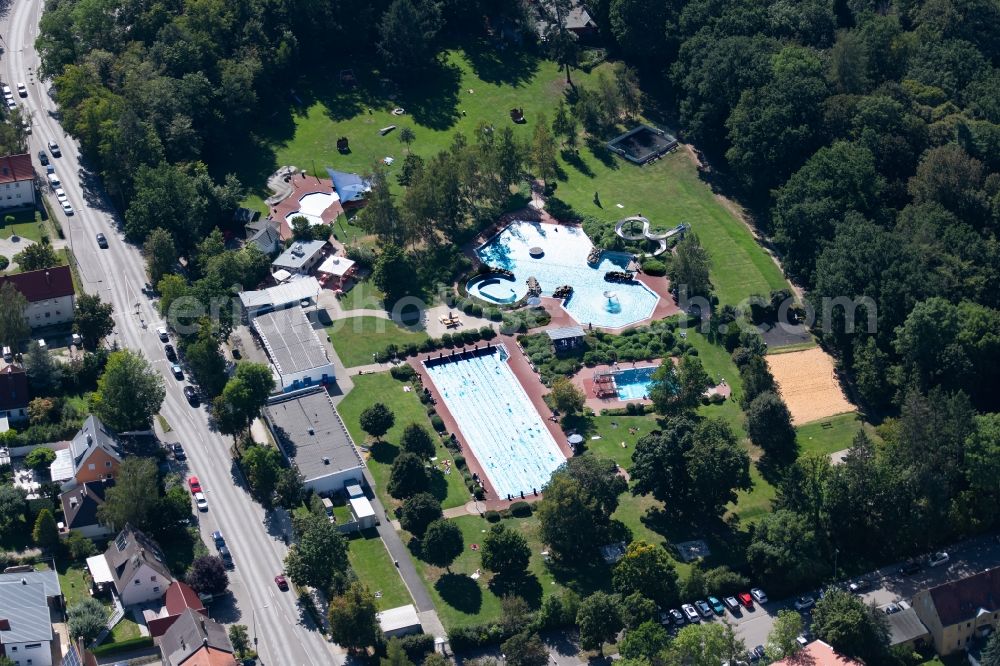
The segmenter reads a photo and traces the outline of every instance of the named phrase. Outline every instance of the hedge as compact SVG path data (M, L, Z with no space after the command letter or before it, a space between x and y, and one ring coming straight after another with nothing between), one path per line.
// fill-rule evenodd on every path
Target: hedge
M667 267L663 262L655 259L648 259L643 261L641 265L642 272L651 276L662 276L666 275Z
M510 509L511 514L516 517L528 517L532 515L533 509L529 502L519 501L511 504Z
M412 662L417 663L422 662L425 656L434 650L434 636L425 633L403 636L398 639L407 656Z
M147 636L145 637L138 637L101 645L89 650L95 657L105 656L128 650L133 650L153 646L153 639Z

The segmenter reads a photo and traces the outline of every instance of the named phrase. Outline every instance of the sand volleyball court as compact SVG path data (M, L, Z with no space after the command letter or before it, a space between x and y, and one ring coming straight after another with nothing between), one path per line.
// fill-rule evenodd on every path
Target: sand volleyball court
M846 398L834 374L833 359L819 347L805 350L769 355L765 357L771 372L780 387L780 394L788 406L794 425L799 425L843 413L854 411L855 407Z

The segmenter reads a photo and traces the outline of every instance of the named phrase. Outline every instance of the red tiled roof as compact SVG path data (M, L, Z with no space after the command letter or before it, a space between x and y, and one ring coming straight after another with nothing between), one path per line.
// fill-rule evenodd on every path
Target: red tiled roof
M188 608L204 613L205 608L197 594L190 586L180 581L176 581L168 587L165 594L164 602L168 615L178 615Z
M236 666L237 662L231 653L223 651L210 647L203 647L181 663L181 666Z
M4 276L0 276L0 287L9 280L22 293L29 302L36 302L75 294L72 278L72 274L69 266L57 266L54 267Z
M0 371L0 410L4 411L27 406L28 402L28 383L24 369L13 365L8 365Z
M829 645L822 641L816 639L792 656L775 663L771 666L862 666L861 662L855 661L840 655Z
M975 617L980 609L985 609L990 612L1000 611L1000 566L956 581L943 584L933 588L929 592L942 625L947 627Z
M34 179L34 171L29 153L0 157L0 184Z

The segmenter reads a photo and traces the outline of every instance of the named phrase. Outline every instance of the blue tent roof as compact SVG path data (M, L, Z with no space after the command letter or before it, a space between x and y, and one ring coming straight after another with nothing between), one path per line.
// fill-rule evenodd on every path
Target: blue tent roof
M357 174L338 171L331 168L326 168L327 172L332 180L334 189L340 198L341 202L346 202L363 199L365 193L371 190L370 184Z

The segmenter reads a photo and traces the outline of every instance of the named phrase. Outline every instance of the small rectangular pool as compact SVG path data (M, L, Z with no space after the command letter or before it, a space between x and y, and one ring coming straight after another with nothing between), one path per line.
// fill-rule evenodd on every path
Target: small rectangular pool
M423 361L428 374L440 394L445 405L457 423L462 435L488 478L499 499L531 494L535 490L541 492L555 470L565 462L565 457L525 390L507 363L508 353L505 347L499 345L473 352Z
M649 385L658 366L648 366L621 370L613 373L618 396L622 400L627 401L648 399Z

